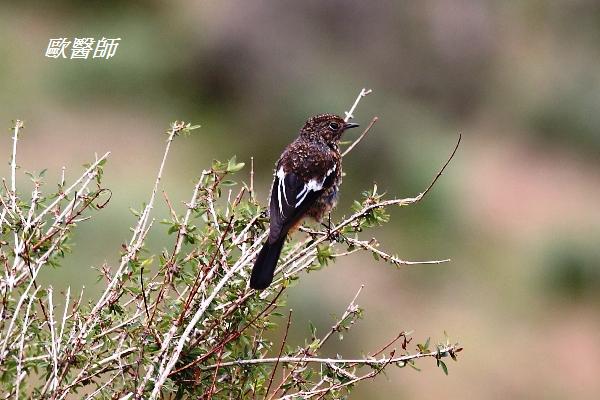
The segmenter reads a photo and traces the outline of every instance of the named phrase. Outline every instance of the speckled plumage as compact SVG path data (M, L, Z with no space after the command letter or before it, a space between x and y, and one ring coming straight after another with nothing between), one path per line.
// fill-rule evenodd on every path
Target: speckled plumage
M275 175L270 198L270 230L269 237L258 256L253 269L250 284L251 288L264 289L270 285L278 258L287 234L292 231L308 216L320 221L336 204L342 173L341 156L338 144L342 134L345 130L359 125L345 122L341 117L331 114L321 114L313 117L306 121L298 136L284 151L276 164Z
M306 215L312 217L317 221L321 221L322 217L334 207L337 200L337 194L341 180L342 173L341 162L341 156L337 142L327 144L320 140L310 140L300 137L290 144L286 149L277 163L276 170L282 167L286 173L292 171L301 178L304 182L308 182L313 179L319 181L323 179L327 174L327 172L333 169L331 183L327 180L327 186L323 188L323 192L317 199L313 205L306 211Z

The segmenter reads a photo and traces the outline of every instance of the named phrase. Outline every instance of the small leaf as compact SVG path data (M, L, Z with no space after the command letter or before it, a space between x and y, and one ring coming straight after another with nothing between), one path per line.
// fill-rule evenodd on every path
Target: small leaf
M419 372L421 371L421 369L417 367L414 363L415 362L408 362L408 365L415 370Z
M439 360L438 361L438 366L442 368L442 369L446 376L447 374L448 376L448 370L446 365L443 361Z
M140 263L140 267L145 267L149 265L153 262L153 257L151 257L144 260Z
M317 329L316 328L312 321L309 321L309 325L312 337L313 338L317 337L316 336Z
M222 172L226 169L226 165L218 160L213 160L212 165L212 169L216 172Z
M233 156L229 161L227 167L227 172L237 172L241 170L245 165L245 163L237 163L236 160L236 156Z
M422 353L428 352L429 351L430 339L429 337L426 342L423 344L417 344L417 346L418 350Z

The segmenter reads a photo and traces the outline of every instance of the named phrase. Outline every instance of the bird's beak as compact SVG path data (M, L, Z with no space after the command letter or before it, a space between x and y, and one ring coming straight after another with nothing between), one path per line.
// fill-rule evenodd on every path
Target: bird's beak
M356 123L346 123L344 127L344 129L348 129L353 128L361 126L360 125Z

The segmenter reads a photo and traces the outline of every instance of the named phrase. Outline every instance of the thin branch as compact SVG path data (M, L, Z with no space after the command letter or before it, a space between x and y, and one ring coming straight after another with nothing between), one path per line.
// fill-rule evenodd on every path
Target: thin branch
M398 335L386 344L381 348L369 356L371 357L375 357L382 353L388 348L391 346L401 338L403 338L403 341L401 345L404 350L406 350L406 347L408 343L412 340L412 338L408 339L407 337L408 333L403 331L401 331Z
M96 395L97 395L108 386L112 384L112 382L121 374L117 373L114 375L105 383L96 390L90 394L84 399L87 400L92 400L97 398Z
M285 396L280 399L281 400L293 399L298 397L309 398L320 394L320 398L324 397L325 395L333 390L337 390L344 387L348 387L354 384L367 379L373 378L382 372L392 362L395 351L390 352L390 356L385 363L369 373L359 377L355 377L354 379L347 381L343 381L341 382L322 389L299 392L289 395Z
M143 274L144 270L144 266L140 266L140 278L141 292L143 299L143 303L147 319L150 320L150 315L148 307L146 295L144 285L144 279Z
M168 284L167 280L172 276L172 270L175 266L179 252L181 250L184 238L187 233L188 226L192 211L196 209L198 200L198 194L205 174L203 173L195 185L190 201L187 205L187 210L183 220L179 226L174 248L170 258L165 264L165 280L162 285L156 299L151 315L148 317L147 326L150 326L157 311L159 305L168 288ZM145 296L143 301L146 301Z
M350 244L357 247L356 249L332 255L335 257L345 256L356 252L358 248L370 251L386 261L387 261L398 266L403 265L416 265L439 264L449 262L452 260L450 259L416 261L404 260L378 249L376 246L378 244L374 238L367 242L349 237L345 237L344 240ZM328 232L315 230L305 227L300 227L300 231L307 233L312 236L319 236L328 238L332 235Z
M167 192L163 190L162 193L169 210L171 214L171 216L176 223L179 224L180 222L172 204L168 196Z
M345 320L349 316L357 312L359 307L356 305L356 301L361 292L364 287L364 284L360 286L355 295L347 307L342 316L330 330L319 342L319 348L330 338L332 334L339 331L341 325Z
M20 383L23 378L21 373L24 359L23 361L25 343L25 339L26 333L29 327L29 318L31 309L33 302L36 298L39 289L37 287L29 300L22 329L19 344L19 353L17 366L16 373L16 381L15 385L17 398L19 394L19 389Z
M67 196L82 182L95 170L97 169L100 163L101 163L109 157L111 153L107 151L103 156L98 159L88 168L84 172L73 184L63 191L60 194L54 201L38 214L36 218L34 218L30 225L38 224L46 214L53 209ZM80 188L79 192L83 191ZM83 188L86 185L82 185Z
M349 111L345 111L345 117L344 121L347 122L354 118L353 114L361 99L372 93L372 90L363 88L358 95L355 101Z
M446 168L454 157L460 145L462 137L462 134L459 133L459 136L455 146L451 154L447 160L425 191L418 196L417 195L417 200L415 202L420 200L430 191L437 181L442 175L444 172Z
M379 117L375 116L357 139L342 153L342 157L346 156L353 148L361 142L371 129L376 122L377 122Z
M250 178L250 189L249 187L250 197L253 202L255 200L254 185L254 173L255 175L254 168L254 157L249 158L251 159Z
M306 347L297 352L296 354L302 354L303 357L306 357L310 351L314 351L320 349L331 336L334 332L339 331L340 326L347 318L358 310L358 308L355 304L356 300L364 287L364 285L361 285L340 319L335 323L327 334L318 342L317 347L313 350ZM276 394L293 374L301 363L296 363L290 371L286 374L285 374L279 385L275 390L272 397ZM335 369L336 367L331 364L329 366Z
M370 251L385 260L389 262L398 266L403 265L412 265L435 264L439 264L449 262L452 260L450 259L435 260L417 261L412 261L400 259L396 256L390 255L385 252L378 249L368 242L355 239L347 237L346 239L349 243L362 248Z
M277 361L276 361L271 374L267 388L265 398L269 392L272 385L275 374L285 346L287 339L289 330L291 323L292 313L292 309L289 310L289 311L286 328L285 332L279 351L277 358Z
M13 200L16 199L16 172L17 166L16 162L17 150L17 146L19 130L23 127L23 122L17 119L14 126L13 131L14 133L13 138L13 142L11 164L11 189ZM13 207L16 208L16 203L13 203Z
M237 339L245 330L254 325L259 318L268 312L271 307L276 308L276 303L278 299L283 292L284 288L281 288L277 294L262 311L258 314L243 327L222 341L210 351L193 361L173 371L168 375L171 376L196 365L205 360L213 354L215 349L225 345L231 341ZM222 318L226 317L246 301L254 291L247 292L248 293L226 312L223 314ZM199 342L205 338L205 335L200 335L195 341L190 344L192 348L197 346ZM205 332L207 333L213 330L219 323L219 321L215 321L213 325L208 327Z
M278 362L283 363L313 363L338 364L354 364L372 366L380 366L392 363L406 363L413 360L429 357L437 358L450 356L450 354L458 352L463 349L455 345L441 347L439 350L423 353L419 352L415 354L396 357L377 359L343 359L329 358L307 357L283 357L263 358L231 361L218 364L219 367L237 366L274 363ZM199 367L203 370L210 370L216 368L217 364Z

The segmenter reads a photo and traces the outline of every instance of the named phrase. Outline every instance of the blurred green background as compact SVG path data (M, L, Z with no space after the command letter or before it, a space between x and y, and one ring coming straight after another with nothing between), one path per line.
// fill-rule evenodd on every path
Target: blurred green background
M417 2L281 1L146 2L65 0L50 2L25 1L0 4L0 123L4 128L0 148L8 161L11 119L21 118L26 124L18 160L24 171L49 168L47 190L53 189L64 164L72 180L95 152L113 151L104 179L114 198L93 224L82 224L74 240L76 249L63 268L46 272L43 280L60 287L85 285L91 293L98 290L92 265L113 264L134 220L127 210L147 200L162 153L168 123L178 118L203 125L192 137L176 140L163 183L172 201L179 205L190 196L194 180L213 158L255 159L259 198L266 201L273 163L309 115L326 112L344 113L363 86L375 92L362 102L354 116L365 125L375 114L381 119L367 139L344 162L345 176L337 217L347 213L352 200L375 182L392 196L412 196L424 189L462 132L464 141L456 158L428 199L419 205L393 210L391 223L375 231L385 248L407 259L453 258L451 264L394 268L365 255L346 258L317 273L307 275L289 293L289 305L296 311L291 344L301 344L310 320L323 332L332 323L332 314L340 315L360 285L366 284L359 302L367 314L339 344L328 349L329 355L357 356L379 348L401 330L414 330L415 340L443 340L444 330L466 348L447 378L433 363L421 363L423 372L397 368L358 388L350 398L390 399L485 398L577 399L596 398L600 388L600 250L597 242L600 231L600 3L593 0L562 1L427 1ZM116 56L109 60L57 60L43 57L50 37L122 37ZM150 246L160 252L164 233L159 226Z

